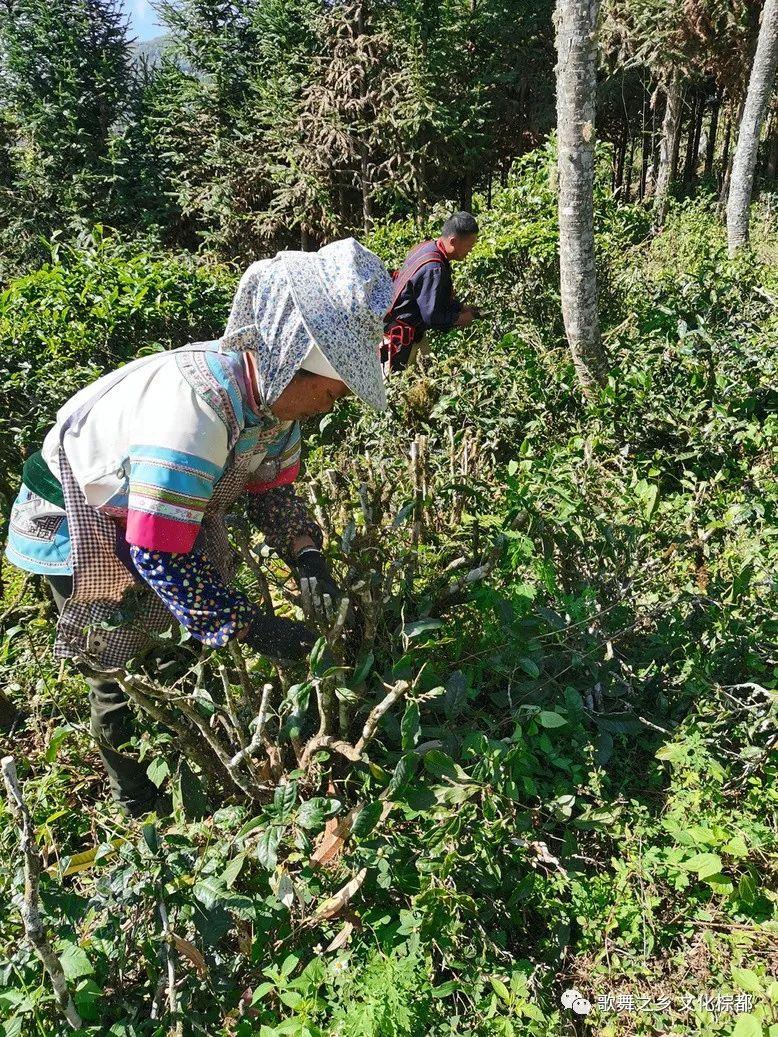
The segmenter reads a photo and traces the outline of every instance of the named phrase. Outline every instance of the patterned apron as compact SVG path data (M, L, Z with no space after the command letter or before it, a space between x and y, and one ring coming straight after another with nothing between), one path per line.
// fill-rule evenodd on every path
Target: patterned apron
M72 550L73 583L71 595L64 604L58 623L54 654L61 658L81 657L93 671L122 667L132 658L145 654L158 636L177 622L155 593L120 559L121 528L110 518L89 505L74 476L63 446L65 432L78 428L97 401L139 365L156 358L152 354L122 368L64 422L60 440L59 464ZM230 456L205 511L202 526L193 549L203 553L227 583L234 577L235 564L226 529L225 512L240 498L249 477L266 479L272 472L250 468L255 451L235 460L234 448L241 431L224 389L209 374L204 355L213 350L211 343L193 343L178 350L182 370L188 380L225 421L228 427ZM267 431L267 441L278 435L277 425Z

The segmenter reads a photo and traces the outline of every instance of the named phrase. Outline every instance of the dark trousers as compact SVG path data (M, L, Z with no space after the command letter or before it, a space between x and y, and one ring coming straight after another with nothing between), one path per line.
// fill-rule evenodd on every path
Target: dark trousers
M131 815L137 816L154 808L159 796L158 790L147 776L145 767L132 757L119 750L129 742L134 732L133 718L127 697L119 685L114 681L82 669L89 687L90 721L91 732L97 743L108 777L110 789L114 799ZM64 602L71 592L72 582L70 575L47 577L57 609L61 612Z

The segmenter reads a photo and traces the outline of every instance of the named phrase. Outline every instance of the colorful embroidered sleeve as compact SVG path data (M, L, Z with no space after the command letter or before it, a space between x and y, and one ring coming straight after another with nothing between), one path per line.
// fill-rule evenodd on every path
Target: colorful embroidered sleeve
M255 606L241 594L228 588L212 565L199 553L180 554L146 550L132 545L130 552L135 567L144 580L148 583L179 622L197 639L211 647L221 647L251 621L256 611Z
M250 521L262 532L269 547L286 560L293 559L292 544L297 537L308 535L318 547L322 547L323 537L321 530L309 513L304 503L297 495L292 485L299 472L301 441L299 423L295 423L269 445L262 463L246 487L248 493L247 512Z
M246 484L246 492L253 494L260 494L272 488L293 483L300 471L301 439L299 422L294 422L268 443L261 463Z
M195 542L206 506L212 495L215 483L222 473L222 468L213 462L189 453L157 446L137 445L130 449L129 493L126 536L128 543L143 548L168 552L185 554L191 550Z
M291 560L294 556L292 545L296 538L308 535L320 550L323 543L323 535L319 526L311 516L305 504L297 495L292 485L282 485L259 494L250 495L247 500L247 512L249 519L264 535L266 544L285 560Z

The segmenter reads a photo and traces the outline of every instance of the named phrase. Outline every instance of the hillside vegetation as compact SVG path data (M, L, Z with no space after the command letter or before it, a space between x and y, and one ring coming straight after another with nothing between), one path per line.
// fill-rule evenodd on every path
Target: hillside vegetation
M373 416L350 402L307 429L306 480L328 533L328 555L361 612L334 671L318 655L288 690L280 737L292 740L311 725L316 694L329 686L360 721L398 680L409 684L404 703L386 712L363 763L320 749L312 769L292 771L263 806L214 793L170 732L149 721L139 743L154 781L174 791L174 819L139 828L108 805L81 677L50 662L53 614L38 583L5 566L0 685L22 715L9 738L47 869L42 886L45 917L87 1034L391 1037L599 1035L778 1035L776 891L776 425L778 252L767 209L753 212L753 249L730 262L712 196L672 204L665 232L652 238L644 208L617 204L604 184L597 200L602 323L613 375L595 402L581 402L560 324L555 202L547 152L524 157L479 216L483 229L477 248L457 272L458 284L486 313L471 329L437 339L420 367L392 381L387 415ZM141 352L220 333L238 271L132 245L105 232L10 284L0 299L1 360L3 492L14 492L22 456L36 446L61 401L98 373ZM38 960L21 934L18 829L0 805L0 1031L4 1036L65 1034ZM419 232L411 223L378 226L368 243L395 266ZM312 859L322 831L357 807L349 838L329 863ZM571 987L592 1005L587 1017L562 1004ZM282 610L283 570L271 565L271 588ZM261 681L267 664L254 659L249 676ZM242 580L256 591L256 573L244 568ZM173 968L175 1004L163 991Z

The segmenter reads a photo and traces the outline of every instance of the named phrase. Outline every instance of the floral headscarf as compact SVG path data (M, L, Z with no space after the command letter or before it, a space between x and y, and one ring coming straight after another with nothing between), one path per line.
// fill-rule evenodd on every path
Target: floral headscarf
M244 273L237 290L225 333L219 343L222 350L251 351L254 357L261 403L268 407L275 402L302 365L313 344L317 345L339 376L360 399L381 411L387 408L379 352L385 314L391 302L392 280L380 259L352 238L332 243L315 253L280 252L273 259L256 262Z

